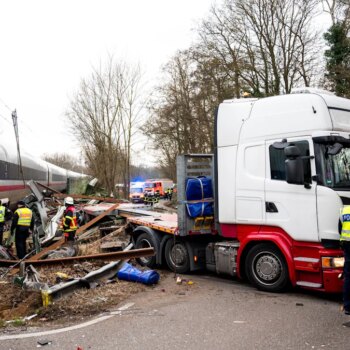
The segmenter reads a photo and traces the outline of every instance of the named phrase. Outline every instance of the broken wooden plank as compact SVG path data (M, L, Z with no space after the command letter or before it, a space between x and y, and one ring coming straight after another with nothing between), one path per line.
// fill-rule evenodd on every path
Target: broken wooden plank
M102 213L98 216L87 223L79 228L78 229L76 232L77 236L78 235L82 232L84 232L87 228L91 226L95 223L97 222L105 216L117 208L120 204L121 203L118 203L112 206L104 212Z
M94 243L98 243L101 242L106 241L110 238L114 236L118 236L120 234L124 232L127 226L128 225L125 225L121 226L116 230L102 237L94 242Z
M117 241L109 241L111 242L107 242L101 243L100 249L103 251L111 251L122 250L125 246L125 242Z
M86 240L89 240L97 234L100 236L99 227L94 227L84 232L79 235L78 242L82 242Z
M119 228L121 226L119 225L120 226L113 225L115 226L101 227L98 229L102 232L107 231L112 231Z

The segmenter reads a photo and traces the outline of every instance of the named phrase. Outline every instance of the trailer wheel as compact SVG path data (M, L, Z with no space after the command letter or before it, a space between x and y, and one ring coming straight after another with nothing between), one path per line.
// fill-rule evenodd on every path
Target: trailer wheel
M246 260L245 268L249 282L261 290L271 292L279 292L284 290L287 286L289 279L287 264L281 252L273 244L263 243L255 246L248 252Z
M181 274L190 271L190 263L188 250L184 242L175 242L175 245L173 239L169 239L165 246L165 257L168 267L173 271Z
M153 236L146 232L139 235L136 240L136 244L135 245L136 249L150 248L154 248L157 255L157 253L158 245L159 247L159 242L156 242L157 237ZM150 268L154 267L156 264L156 255L153 256L137 258L138 263L143 266L146 266Z

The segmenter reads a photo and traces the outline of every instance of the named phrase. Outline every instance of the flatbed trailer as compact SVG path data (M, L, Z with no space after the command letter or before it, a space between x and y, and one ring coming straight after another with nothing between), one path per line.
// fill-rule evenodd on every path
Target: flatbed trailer
M140 225L158 230L165 233L170 234L175 234L178 230L178 215L175 213L165 213L159 212L152 210L148 210L149 207L144 205L126 204L121 204L118 208L111 212L110 215L123 217L130 223L136 225ZM84 212L92 217L96 217L106 210L112 206L110 203L102 203L98 204L84 207Z

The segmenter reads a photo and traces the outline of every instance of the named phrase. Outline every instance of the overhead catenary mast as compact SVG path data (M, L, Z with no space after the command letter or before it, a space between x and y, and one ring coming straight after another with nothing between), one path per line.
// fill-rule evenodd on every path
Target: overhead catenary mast
M12 117L14 129L16 140L17 149L17 153L19 168L20 173L23 181L23 185L25 186L25 182L22 164L21 157L19 139L18 126L17 117L17 113L15 109L12 113Z

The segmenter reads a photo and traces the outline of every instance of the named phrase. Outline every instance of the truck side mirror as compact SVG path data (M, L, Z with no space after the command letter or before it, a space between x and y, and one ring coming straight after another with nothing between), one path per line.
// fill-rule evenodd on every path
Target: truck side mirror
M305 181L304 180L304 166L303 161L300 157L295 159L287 159L285 162L286 175L286 179L287 183L294 184L304 185Z
M298 147L294 145L291 145L284 148L284 152L287 159L293 159L299 157L300 157L301 153L299 148Z
M305 182L304 177L304 166L303 159L300 157L301 153L298 147L294 145L290 145L292 146L287 146L284 150L285 155L287 159L286 159L285 163L286 175L286 179L287 183L294 184L304 185Z

